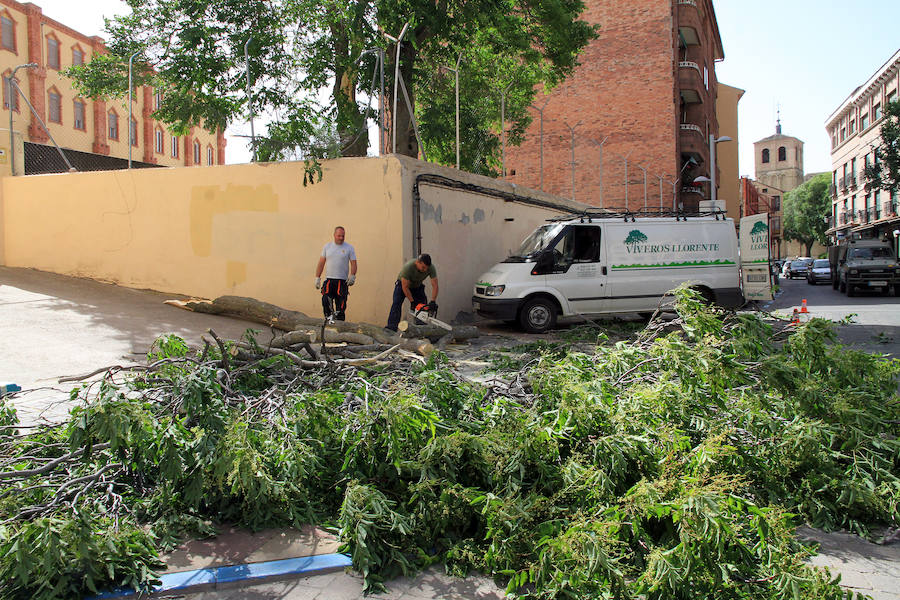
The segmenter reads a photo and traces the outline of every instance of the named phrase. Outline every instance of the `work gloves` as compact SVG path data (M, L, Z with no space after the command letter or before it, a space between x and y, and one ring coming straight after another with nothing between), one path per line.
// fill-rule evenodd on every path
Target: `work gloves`
M350 286L354 285L354 284L356 280L356 275L354 274L350 274L347 280L347 285Z
M315 287L316 289L320 289L321 287L321 279L320 277L316 277L315 282Z

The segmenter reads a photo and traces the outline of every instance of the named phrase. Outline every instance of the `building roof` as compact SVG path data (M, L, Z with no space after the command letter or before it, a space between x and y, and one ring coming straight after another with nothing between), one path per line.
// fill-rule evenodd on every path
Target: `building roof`
M870 76L866 82L856 88L825 121L826 128L830 127L833 123L841 118L862 98L867 97L882 83L886 80L896 75L898 69L900 69L900 49L894 55L885 62L874 74Z
M802 144L803 142L798 138L791 136L777 133L757 141L753 143L756 144L782 139L787 140L796 140Z

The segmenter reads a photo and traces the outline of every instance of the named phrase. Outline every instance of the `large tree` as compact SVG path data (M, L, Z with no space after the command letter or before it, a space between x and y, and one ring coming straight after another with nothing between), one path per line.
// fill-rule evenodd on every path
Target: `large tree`
M900 101L895 101L886 105L880 132L881 143L874 151L874 161L863 169L866 180L866 192L881 189L890 193L892 197L900 191Z
M785 194L783 206L783 234L785 239L798 241L806 246L806 256L810 255L813 244L817 241L823 245L827 243L825 233L828 227L828 218L831 213L831 201L829 189L830 179L830 174L824 173L816 176L794 189Z
M538 89L555 85L573 70L579 52L595 34L593 27L577 17L584 10L583 0L193 0L127 0L132 13L107 21L109 54L71 71L82 93L92 96L122 96L127 90L127 58L137 51L137 83L149 83L166 91L155 116L180 132L198 124L212 130L236 118L245 119L251 102L253 112L274 118L256 151L264 160L296 155L364 155L368 146L364 107L357 94L378 95L379 85L373 74L377 49L385 51L386 98L392 98L395 46L384 34L397 35L406 24L410 24L400 50L400 70L418 118L426 154L442 162L453 163L455 137L453 79L446 70L462 54L461 83L461 124L471 163L477 154L486 155L496 164L500 90L507 87L507 126L512 144L520 138L529 120L527 108ZM397 151L414 157L420 153L402 91L397 111ZM244 52L247 46L252 93L247 97Z

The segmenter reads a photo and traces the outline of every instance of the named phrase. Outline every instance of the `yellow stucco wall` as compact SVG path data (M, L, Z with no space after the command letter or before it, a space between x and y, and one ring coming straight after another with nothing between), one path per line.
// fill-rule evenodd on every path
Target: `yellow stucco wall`
M248 296L317 316L321 314L320 294L314 289L314 270L324 244L331 240L334 226L343 225L358 254L359 276L349 298L347 319L385 324L397 273L404 262L415 255L413 183L419 174L429 173L554 204L550 208L510 202L492 195L425 184L420 186L422 250L432 254L439 273L441 317L451 319L460 311L470 311L473 284L485 270L508 255L535 226L567 209L583 210L586 206L507 183L397 156L375 158L349 158L323 162L323 181L303 187L303 163L282 163L41 175L0 178L0 264L110 281L126 286L210 298L228 294Z
M212 298L225 294L247 295L314 315L321 314L320 297L313 286L315 264L335 225L346 226L349 240L360 252L360 277L351 294L348 318L378 322L385 317L393 281L378 275L385 265L400 265L402 258L400 231L402 222L399 162L386 159L345 159L325 163L323 182L303 187L303 163L286 163L48 175L2 179L2 221L5 264L110 281L127 286Z

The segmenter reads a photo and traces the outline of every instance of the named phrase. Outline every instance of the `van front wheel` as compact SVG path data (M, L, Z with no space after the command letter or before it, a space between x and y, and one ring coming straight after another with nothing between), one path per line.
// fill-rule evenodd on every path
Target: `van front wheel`
M552 301L544 298L534 298L525 303L521 310L519 318L519 323L524 330L530 333L543 333L551 329L555 326L557 315L557 311L555 306Z

